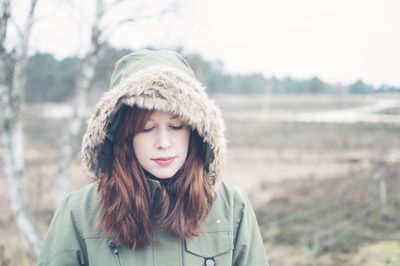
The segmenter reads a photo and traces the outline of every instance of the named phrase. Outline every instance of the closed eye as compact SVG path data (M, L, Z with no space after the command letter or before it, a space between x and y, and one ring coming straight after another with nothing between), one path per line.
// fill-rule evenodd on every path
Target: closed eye
M180 130L184 128L186 126L182 124L183 125L180 125L176 126L172 125L169 127L173 130Z
M150 132L156 127L151 127L149 128L145 128L141 131L144 132L147 133L145 132Z

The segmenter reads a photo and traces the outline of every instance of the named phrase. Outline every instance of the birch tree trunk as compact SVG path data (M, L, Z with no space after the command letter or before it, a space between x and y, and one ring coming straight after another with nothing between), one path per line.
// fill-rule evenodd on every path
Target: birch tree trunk
M40 250L41 241L38 233L33 223L30 209L27 203L26 195L23 191L22 186L22 178L24 173L23 116L24 89L26 78L26 71L28 43L33 23L33 17L37 2L37 0L32 0L30 4L30 8L27 20L21 34L21 39L19 51L13 66L11 84L7 83L7 72L8 74L7 62L10 62L10 58L5 50L4 45L6 37L8 19L10 15L10 0L5 0L2 4L1 41L0 46L1 52L0 61L1 79L0 92L1 106L4 115L1 119L2 133L1 138L2 140L4 168L7 179L7 187L10 199L10 205L12 213L15 219L19 230L28 247L30 252L34 257L38 257Z
M56 196L57 204L61 203L69 188L68 168L73 157L78 135L81 131L87 111L86 109L88 93L93 80L99 51L102 45L100 38L101 32L99 27L100 21L104 13L103 4L103 0L96 0L96 16L91 31L91 42L88 54L84 57L76 77L75 84L75 99L73 109L73 115L64 134L58 167L58 171L56 179Z

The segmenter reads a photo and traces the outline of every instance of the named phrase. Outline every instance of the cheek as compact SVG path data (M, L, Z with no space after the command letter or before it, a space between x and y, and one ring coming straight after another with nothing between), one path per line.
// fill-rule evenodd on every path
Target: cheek
M180 143L180 147L182 151L183 152L187 154L189 145L190 134L189 130L185 131L184 131L182 135Z
M147 150L145 147L145 143L146 143L143 138L139 135L140 136L135 136L133 139L133 146L134 152L137 158L139 159L143 157L145 155L145 151Z

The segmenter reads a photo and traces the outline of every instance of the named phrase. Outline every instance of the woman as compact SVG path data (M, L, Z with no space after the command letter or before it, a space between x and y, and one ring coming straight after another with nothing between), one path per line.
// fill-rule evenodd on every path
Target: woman
M94 182L69 195L55 213L43 246L38 265L138 265L181 266L211 265L222 266L228 265L259 266L267 265L267 258L254 213L245 194L234 186L220 179L226 144L222 119L217 107L207 96L205 90L196 79L188 63L177 53L170 51L139 50L120 59L117 63L111 79L110 90L104 94L89 120L82 146L83 165L94 178Z

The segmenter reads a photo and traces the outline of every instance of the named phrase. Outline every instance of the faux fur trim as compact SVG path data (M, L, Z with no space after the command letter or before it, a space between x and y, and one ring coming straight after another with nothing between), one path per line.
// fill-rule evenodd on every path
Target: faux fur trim
M224 134L225 129L221 113L214 101L209 99L203 86L195 79L178 69L172 67L161 65L153 65L136 73L120 82L117 86L104 93L102 98L95 107L88 121L87 129L83 139L81 153L84 169L95 178L99 178L102 171L100 168L98 158L109 126L117 113L123 105L132 106L137 106L143 108L168 112L178 115L182 120L197 131L204 141L208 143L211 151L211 156L209 164L208 175L214 185L220 177L222 165L225 159L226 149L226 140Z

